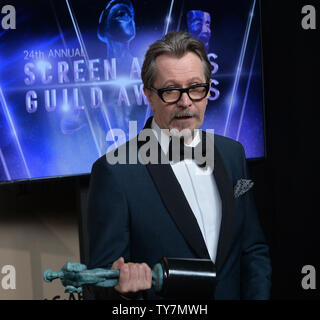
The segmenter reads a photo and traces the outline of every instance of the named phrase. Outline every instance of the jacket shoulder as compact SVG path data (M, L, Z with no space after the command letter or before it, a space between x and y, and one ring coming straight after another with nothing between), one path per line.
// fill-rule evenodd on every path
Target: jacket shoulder
M235 152L235 151L239 152L243 152L244 150L244 149L241 143L231 138L216 134L214 134L214 139L215 145L216 143L218 147L227 151L230 151Z
M219 135L215 134L214 137L214 142L216 149L222 159L227 170L232 178L237 179L239 174L242 178L245 174L244 169L246 165L245 151L241 143L233 139Z

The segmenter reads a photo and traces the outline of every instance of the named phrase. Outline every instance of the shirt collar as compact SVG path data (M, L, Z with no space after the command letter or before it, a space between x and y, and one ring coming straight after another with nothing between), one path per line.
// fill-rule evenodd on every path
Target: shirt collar
M158 141L162 149L165 154L168 152L170 140L171 139L167 132L166 131L168 130L163 130L159 127L154 119L154 117L152 120L151 127L153 131L154 131ZM200 141L200 139L199 130L196 130L196 134L194 138L190 144L189 145L185 144L190 147L195 147Z

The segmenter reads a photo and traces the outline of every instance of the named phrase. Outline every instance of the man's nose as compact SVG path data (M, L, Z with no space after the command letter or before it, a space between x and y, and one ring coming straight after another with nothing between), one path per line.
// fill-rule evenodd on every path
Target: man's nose
M192 102L192 101L189 97L187 93L188 92L183 92L181 97L179 101L178 100L178 105L183 107L187 107L191 106Z

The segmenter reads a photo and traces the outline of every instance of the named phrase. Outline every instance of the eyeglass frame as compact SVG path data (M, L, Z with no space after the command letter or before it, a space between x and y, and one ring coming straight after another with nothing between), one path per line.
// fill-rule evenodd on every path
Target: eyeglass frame
M204 99L207 95L209 91L210 87L210 83L199 83L186 88L182 88L172 87L157 89L153 87L147 88L150 90L156 93L164 103L170 104L177 103L181 98L183 93L187 93L188 96L190 100L195 101L200 101ZM203 98L198 99L194 99L190 97L189 92L190 89L196 88L199 87L205 87L206 91L206 92ZM176 90L180 92L180 95L178 99L174 101L170 102L165 101L162 95L163 95L164 92L169 91L174 91L172 90Z

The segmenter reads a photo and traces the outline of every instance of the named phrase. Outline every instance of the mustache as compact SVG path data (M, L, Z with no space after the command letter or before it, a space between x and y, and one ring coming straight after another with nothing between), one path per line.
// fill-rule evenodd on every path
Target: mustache
M172 116L171 120L175 119L176 118L188 117L192 117L197 116L197 113L196 112L186 111L181 111L173 115Z

